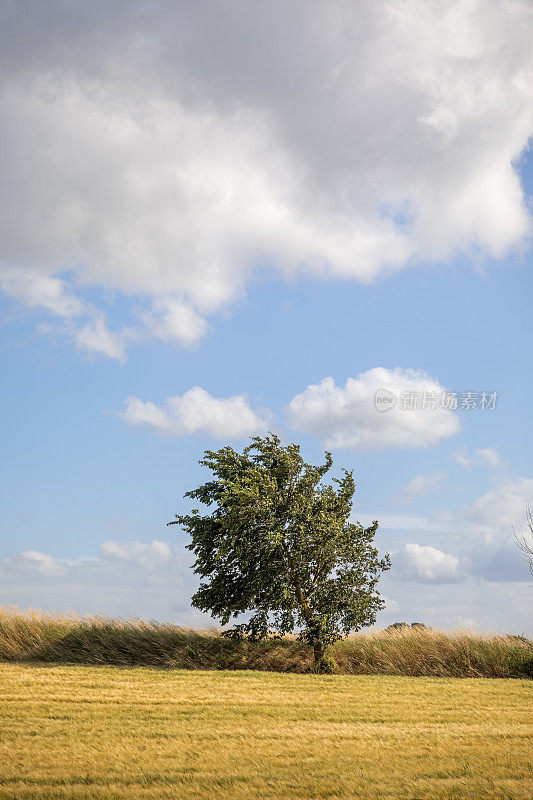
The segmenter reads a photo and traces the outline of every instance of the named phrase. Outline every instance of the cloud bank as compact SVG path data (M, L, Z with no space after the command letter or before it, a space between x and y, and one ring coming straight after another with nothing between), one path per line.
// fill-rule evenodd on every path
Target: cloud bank
M533 130L533 53L529 42L533 10L526 0L506 4L495 0L452 0L446 4L376 0L280 3L171 4L136 0L30 3L2 6L0 107L2 112L0 182L0 262L8 272L0 280L5 292L69 321L64 332L81 348L122 360L129 343L152 336L186 345L197 343L208 330L207 316L235 301L260 262L289 277L299 274L369 281L417 261L442 262L459 252L499 257L523 243L531 227L516 166ZM87 287L101 287L130 297L132 321L127 330L113 331L101 308L89 309L82 298Z
M34 550L0 559L0 603L60 612L73 611L80 614L106 614L125 617L138 616L147 619L172 620L180 624L203 627L213 624L213 620L190 607L190 598L199 583L190 568L193 560L189 552L159 540L122 542L108 540L101 545L98 557L74 560L60 559ZM522 565L525 577L524 581L514 583L512 593L503 574L482 577L469 574L467 561L431 545L410 543L392 557L393 567L380 582L380 590L386 598L387 608L379 615L378 626L399 620L420 621L440 627L472 626L480 630L500 630L506 632L532 632L529 610L531 588L526 565ZM470 618L464 618L466 607Z
M435 584L468 580L517 584L528 581L528 567L516 544L515 535L527 534L526 508L528 500L533 497L533 479L521 477L507 477L495 483L491 489L471 503L453 510L440 509L427 516L412 514L377 514L387 544L393 555L393 568L387 580L401 579L417 583ZM377 515L361 514L362 521L367 523Z
M144 618L173 619L186 625L206 626L211 619L190 607L190 597L197 587L197 581L190 568L191 556L183 547L178 548L160 540L121 542L110 540L101 544L98 557L72 560L58 558L36 551L30 551L0 559L0 603L60 612L73 611L80 614L106 614L126 617L139 616Z

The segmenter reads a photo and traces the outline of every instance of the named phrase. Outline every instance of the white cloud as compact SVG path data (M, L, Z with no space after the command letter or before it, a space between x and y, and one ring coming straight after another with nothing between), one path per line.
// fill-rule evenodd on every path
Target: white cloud
M465 450L456 451L451 454L450 458L455 461L465 470L469 470L476 464L488 465L493 468L505 466L505 462L501 457L496 448L486 447L488 448L477 449L474 455L468 455Z
M463 469L467 470L471 469L474 463L473 459L467 455L465 451L461 450L462 451L456 451L451 454L450 458L460 465Z
M461 567L460 574L463 580L468 576L484 579L489 582L522 582L528 579L528 567L524 562L515 541L515 531L518 535L527 534L526 506L533 496L533 479L520 477L502 479L490 490L469 504L453 510L441 509L428 516L418 516L414 514L360 514L363 523L368 524L371 518L377 518L390 548L394 550L397 546L398 533L407 532L417 540L417 547L427 545L428 540L435 546L453 551L453 556L460 559ZM398 566L404 579L410 579L417 571L412 569L413 553L401 553L396 557L393 573Z
M432 546L413 543L408 543L403 548L393 559L393 569L399 569L405 579L426 582L435 582L440 583L457 581L461 576L459 565L459 559L454 555L442 551Z
M91 319L73 333L76 345L80 349L90 354L95 353L102 354L112 359L116 359L121 362L125 362L125 346L128 339L128 332L124 331L120 333L110 330L107 325L103 313L98 313Z
M2 61L0 146L5 155L0 184L0 263L48 279L75 267L70 283L106 286L156 305L146 321L151 333L189 345L206 333L204 317L240 295L257 263L267 263L289 277L300 272L368 281L416 261L442 261L459 251L501 256L526 238L531 227L515 165L533 130L533 53L530 45L531 3L493 0L452 0L444 4L410 0L400 3L369 0L328 4L314 2L220 5L206 10L204 4L143 3L139 0L87 4L33 1L11 6L0 27ZM55 313L77 313L69 289L49 284L47 308ZM33 305L31 292L17 295ZM121 352L107 342L102 350Z
M84 302L70 293L67 283L62 279L34 271L15 268L0 267L0 288L7 294L21 301L30 308L41 307L55 315L62 317L69 318L81 315L86 312L86 306Z
M492 467L497 467L502 463L501 458L499 454L495 448L484 448L476 450L476 455L479 457L481 461L487 464Z
M123 543L119 543L112 540L108 540L101 545L100 552L100 558L110 561L126 562L140 566L150 570L154 570L172 563L175 558L175 552L173 548L165 542L154 540L149 543L145 543L138 541Z
M8 579L13 575L21 575L31 579L31 576L56 577L63 575L65 571L63 564L58 560L49 555L33 550L28 550L19 555L9 556L0 561L0 575L4 579Z
M167 341L174 341L183 346L189 346L195 344L205 336L209 327L207 321L197 313L192 306L180 300L169 297L164 297L156 300L151 311L141 315L148 335Z
M134 397L127 398L122 417L130 425L144 425L161 434L169 436L182 436L203 432L218 438L241 438L252 434L266 432L268 420L265 414L257 413L250 407L247 397L243 394L224 398L215 398L202 388L197 386L190 389L181 396L168 397L163 406Z
M62 327L41 325L41 329L67 336L73 340L78 348L90 354L97 353L122 362L125 358L125 345L129 336L128 332L117 333L108 328L105 315L83 300L72 294L66 281L60 278L40 273L34 270L25 271L25 269L0 267L0 288L8 295L21 301L30 308L41 308L50 313L63 319L64 323ZM86 321L79 323L80 317Z
M411 503L418 497L424 494L435 491L441 487L446 477L444 473L440 472L425 475L421 474L414 476L412 480L398 492L397 502L406 503Z
M105 315L91 304L73 294L66 280L32 270L17 268L0 267L0 289L30 308L41 309L65 320L63 327L53 327L41 326L41 330L47 330L67 336L73 340L78 348L90 354L97 353L124 362L127 346L130 342L153 338L176 342L185 346L194 344L204 337L209 327L205 319L200 316L191 305L170 297L158 298L153 304L151 310L139 313L141 324L115 332L108 327Z
M438 512L434 517L443 522L463 524L472 533L482 534L487 541L506 539L512 536L512 529L521 530L525 523L525 511L528 500L533 497L533 479L521 477L507 479L499 483L492 489L480 497L473 503L465 506L454 512Z
M401 407L400 395L405 392L427 393L440 395L445 390L437 381L423 372L410 369L395 368L391 370L377 367L360 374L355 378L348 378L344 387L337 387L333 378L326 378L319 384L311 385L302 393L293 398L287 408L287 416L291 424L298 430L311 433L323 439L329 448L354 448L378 450L389 448L413 448L433 445L459 431L460 425L458 418L452 411L440 407L409 410ZM383 411L376 408L376 393L384 389L387 395L394 398L394 406Z

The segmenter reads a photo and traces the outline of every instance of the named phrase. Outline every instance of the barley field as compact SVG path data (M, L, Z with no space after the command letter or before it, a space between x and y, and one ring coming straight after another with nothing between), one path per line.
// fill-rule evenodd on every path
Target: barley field
M529 800L533 796L531 718L532 684L527 680L424 678L388 676L330 676L241 671L180 671L156 669L0 663L0 797L12 800L97 799L264 800L355 800L439 800L445 798L459 800Z

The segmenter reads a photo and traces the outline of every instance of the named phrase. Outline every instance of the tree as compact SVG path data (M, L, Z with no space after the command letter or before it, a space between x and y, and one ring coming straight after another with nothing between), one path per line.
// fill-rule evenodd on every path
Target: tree
M304 461L296 443L284 447L275 434L253 438L241 454L228 446L216 451L207 450L199 463L213 470L214 478L185 495L209 507L203 516L197 508L187 515L176 515L174 522L190 534L192 541L187 546L197 556L193 569L203 580L191 603L201 611L208 611L224 625L241 614L252 612L248 622L235 625L226 635L260 640L274 631L279 635L298 630L300 638L313 647L315 667L319 672L327 669L326 647L337 639L374 622L376 613L384 605L375 587L382 571L390 567L389 555L380 558L373 542L378 526L377 521L367 528L349 521L355 487L353 473L347 470L329 485L322 482L333 463L331 453L326 453L323 466L312 466Z
M423 629L427 629L427 627L424 623L418 622L409 623L398 621L400 622L395 622L389 625L384 629L389 632L399 630L403 630L409 628L413 628L419 630Z
M520 535L515 533L515 540L518 547L525 555L528 562L531 574L533 575L533 514L529 505L526 506L526 521L528 529L528 532Z

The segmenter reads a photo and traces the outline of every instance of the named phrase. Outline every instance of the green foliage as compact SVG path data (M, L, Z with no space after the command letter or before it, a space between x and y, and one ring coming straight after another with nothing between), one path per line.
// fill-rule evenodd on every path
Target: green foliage
M254 437L241 454L229 446L216 451L207 451L200 463L213 471L214 478L186 495L209 508L203 516L197 508L187 515L176 515L175 522L190 534L192 541L188 546L196 556L194 571L204 579L191 601L201 611L208 611L224 625L245 612L252 612L248 622L235 625L227 634L257 640L265 638L273 628L280 636L298 629L300 639L315 647L315 656L320 662L324 647L350 632L374 622L376 613L383 605L376 588L380 573L390 567L388 555L380 559L373 542L378 522L367 528L349 521L355 486L352 472L344 470L342 478L325 485L323 478L332 466L332 456L326 452L323 466L312 466L301 458L299 445L282 446L278 437L272 434L264 438Z
M411 627L413 628L426 629L426 624L419 622L414 622L410 624L405 622L395 622L386 627L385 631L393 631L399 629L403 629Z
M320 674L334 674L338 672L338 667L337 663L334 658L330 655L326 655L321 656L319 660L315 660L313 667L313 672Z

